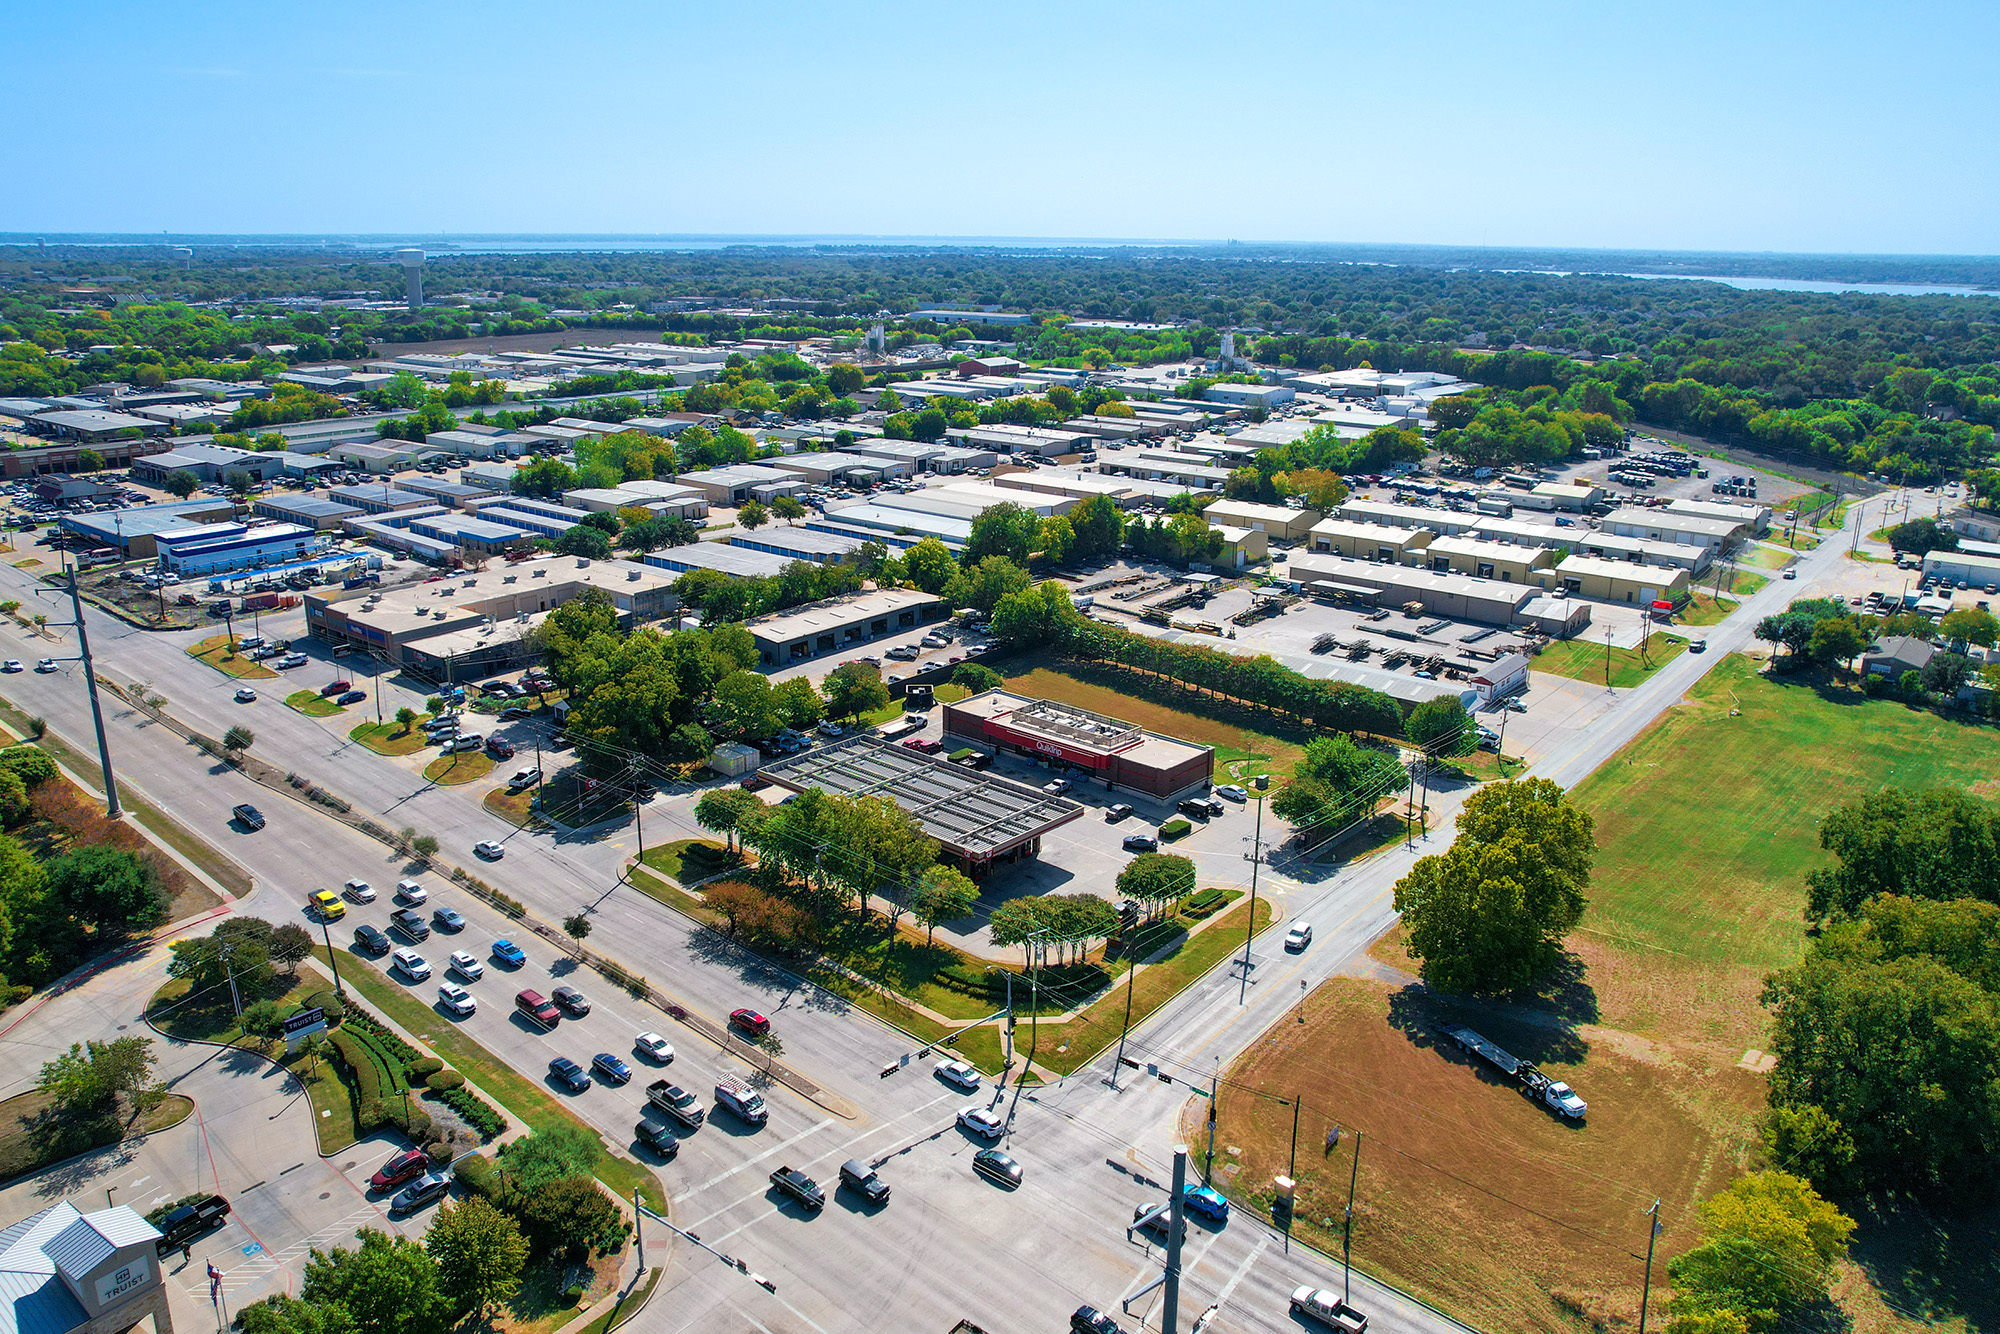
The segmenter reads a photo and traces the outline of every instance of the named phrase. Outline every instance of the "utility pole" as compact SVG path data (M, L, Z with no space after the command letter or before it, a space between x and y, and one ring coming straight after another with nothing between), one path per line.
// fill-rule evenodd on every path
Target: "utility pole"
M323 936L326 946L329 963L332 969L336 990L336 994L344 996L344 991L338 971L337 958L332 948L330 940L330 930L328 919L322 916L321 921Z
M119 819L122 813L108 749L108 744L87 636L87 631L76 571L73 567L69 572L69 590L78 634L79 648L100 756L101 767L107 803L107 818Z
M1256 909L1259 868L1262 860L1261 845L1261 818L1264 805L1264 795L1268 785L1268 775L1258 775L1251 780L1255 789L1256 815L1253 837L1253 847L1248 859L1251 863L1250 905L1242 965L1239 1004L1247 1002L1247 986L1252 965L1251 949L1256 927Z
M1216 1098L1219 1087L1219 1073L1220 1055L1215 1057L1215 1066L1212 1077L1207 1118L1207 1139L1206 1158L1203 1177L1205 1186L1212 1184L1212 1174L1217 1117Z
M1111 1074L1111 1086L1116 1092L1119 1073L1123 1063L1123 1054L1130 1023L1137 962L1132 956L1133 930L1128 926L1121 932L1121 948L1127 968L1128 987L1123 1025L1121 1031L1118 1050Z
M1024 1074L1032 1067L1038 1040L1038 971L1045 957L1044 931L1038 931L1032 934L1029 941L1030 965L1029 971L1031 1018L1031 1041L1024 1068ZM1017 1096L1020 1086L1017 1081Z
M631 790L638 844L638 858L643 862L644 847L643 834L643 803L640 794L638 768L636 761L628 770L632 784Z
M1638 1330L1640 1334L1644 1334L1647 1322L1647 1313L1650 1291L1650 1274L1657 1237L1662 1229L1658 1219L1660 1202L1657 1198L1647 1212L1649 1220L1649 1236L1644 1285L1642 1289L1642 1304Z
M1351 1167L1349 1197L1344 1218L1343 1237L1343 1302L1351 1300L1351 1247L1354 1197L1358 1176L1358 1165L1362 1142L1362 1134L1357 1129L1355 1133L1354 1154Z
M1176 1144L1173 1153L1172 1190L1169 1199L1168 1235L1161 1334L1177 1334L1180 1268L1184 1224L1183 1197L1186 1185L1188 1148L1185 1144Z
M220 954L225 966L225 971L231 993L234 1016L240 1019L242 1012L239 990L233 974L233 968L231 961L233 950L225 947Z
M632 1198L635 1226L635 1246L638 1265L638 1277L643 1278L647 1268L644 1248L643 1225L644 1211L641 1206L639 1191L635 1186Z

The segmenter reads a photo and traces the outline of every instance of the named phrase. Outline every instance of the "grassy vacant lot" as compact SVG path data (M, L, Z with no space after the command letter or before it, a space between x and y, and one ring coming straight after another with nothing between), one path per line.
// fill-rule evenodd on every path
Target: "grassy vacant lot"
M379 754L397 756L413 754L426 746L427 740L420 727L432 716L427 714L420 717L406 730L393 721L380 724L363 724L351 730L350 739Z
M1608 649L1602 641L1569 640L1550 643L1533 661L1532 670L1618 688L1630 688L1643 684L1653 671L1685 650L1688 642L1682 638L1655 633L1646 652L1613 646ZM1609 679L1607 683L1607 660L1609 664Z
M1731 655L1691 691L1688 698L1577 787L1574 797L1595 816L1598 851L1589 912L1573 945L1585 956L1605 1022L1645 1034L1712 1042L1732 1060L1764 1030L1754 998L1763 974L1793 960L1802 948L1803 876L1822 861L1816 826L1822 813L1890 783L1972 785L1991 778L1996 739L1993 728L1952 721L1843 688L1761 677L1747 658Z
M246 656L230 652L230 636L226 634L204 639L186 649L189 655L232 677L251 680L272 679L279 674Z
M485 777L492 771L495 762L492 756L483 751L468 751L439 756L424 769L425 779L440 785L456 785L472 782Z
M327 717L341 713L344 709L328 698L311 689L302 689L287 696L284 702L287 706L309 717Z
M1743 545L1736 555L1736 560L1740 564L1766 569L1779 570L1792 563L1795 553L1785 547L1762 542L1751 542ZM1817 538L1812 542L1803 542L1807 546L1813 545Z
M643 864L680 883L701 879L742 864L741 856L727 850L725 845L704 839L684 839L647 849L641 860Z
M533 812L533 804L536 793L533 785L515 792L507 784L489 790L481 800L486 809L522 828L544 827L544 823Z
M535 1132L566 1122L601 1136L553 1100L533 1077L514 1070L456 1027L439 1022L438 1015L409 992L386 981L381 973L350 955L350 966L341 976L371 1006L416 1037L452 1067L465 1073L515 1120ZM667 1205L655 1175L641 1165L608 1149L595 1168L597 1177L627 1201L636 1187L647 1206L665 1214ZM315 948L316 957L327 959L324 948Z
M1291 1164L1292 1097L1299 1097L1296 1232L1338 1255L1356 1130L1362 1136L1352 1249L1356 1262L1485 1330L1565 1331L1635 1327L1646 1243L1642 1213L1658 1196L1665 1228L1661 1260L1692 1243L1694 1205L1734 1175L1762 1094L1761 1079L1727 1064L1708 1068L1683 1064L1625 1036L1588 1028L1572 1032L1523 1023L1510 1014L1446 1008L1421 990L1339 977L1315 989L1306 1005L1307 1023L1275 1025L1228 1071L1218 1106L1215 1184L1268 1219L1273 1179ZM1574 1085L1591 1105L1588 1125L1574 1125L1537 1106L1428 1031L1439 1021L1462 1021ZM1330 1154L1323 1145L1335 1123L1349 1132ZM1664 1266L1656 1262L1653 1314L1658 1317Z
M1303 752L1304 739L1289 739L1123 693L1112 685L1088 680L1039 654L1008 662L1014 672L1005 678L1006 689L1034 697L1051 699L1081 707L1172 737L1217 747L1217 767L1241 778L1261 772L1287 772Z
M1691 593L1689 602L1676 616L1677 623L1692 626L1710 626L1718 623L1734 612L1740 604L1730 597L1715 597L1709 592L1697 590Z
M67 1156L169 1128L186 1118L193 1110L193 1101L183 1096L169 1093L155 1108L127 1125L122 1119L109 1120L98 1128L104 1132L84 1143L52 1151L37 1141L33 1128L51 1103L51 1097L35 1089L0 1100L0 1181L9 1181L39 1170Z

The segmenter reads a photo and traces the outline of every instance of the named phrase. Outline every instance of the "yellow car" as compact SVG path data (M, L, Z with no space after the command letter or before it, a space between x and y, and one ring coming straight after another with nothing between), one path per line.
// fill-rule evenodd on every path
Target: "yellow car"
M338 895L328 890L319 890L312 895L308 905L324 919L333 920L343 917L345 912L345 905Z

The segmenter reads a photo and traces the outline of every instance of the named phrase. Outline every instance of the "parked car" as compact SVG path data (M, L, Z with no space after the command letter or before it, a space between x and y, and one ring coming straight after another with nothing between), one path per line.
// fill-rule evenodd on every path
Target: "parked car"
M395 1154L370 1177L369 1188L380 1191L399 1186L425 1173L429 1166L429 1159L421 1149L408 1149Z
M1158 840L1155 836L1143 834L1133 834L1123 837L1122 846L1125 851L1139 853L1157 852L1159 845Z
M522 967L526 962L525 953L508 939L502 938L494 941L491 947L492 956L509 967Z
M452 1013L460 1017L468 1017L476 1012L477 1004L475 999L465 987L447 982L438 986L438 997L441 1004Z
M674 1048L661 1034L650 1032L642 1032L635 1037L634 1046L651 1060L660 1065L671 1064L675 1055Z
M486 743L486 749L498 759L510 759L514 757L515 750L511 742L502 737L492 736Z
M346 897L357 903L367 904L375 902L377 894L367 882L359 880L351 880L345 883L343 891Z
M335 680L322 687L319 693L322 697L331 697L340 695L348 691L352 688L350 680Z
M484 967L470 952L461 950L449 954L448 963L450 970L467 981L475 981L483 975Z
M336 920L344 916L345 905L338 896L327 890L318 890L311 895L307 906L322 919L327 921Z
M410 1213L444 1196L449 1190L450 1178L442 1173L431 1173L420 1178L392 1199L389 1212L393 1215Z
M632 1075L631 1067L622 1059L613 1053L601 1052L594 1055L592 1061L592 1070L612 1084L622 1085L630 1082Z
M357 948L370 955L378 957L389 952L393 947L389 937L378 928L370 924L363 924L356 927L354 937Z
M671 1159L677 1155L680 1139L663 1123L641 1121L635 1127L635 1136L638 1141L664 1158Z
M232 1210L228 1201L220 1195L210 1195L170 1210L157 1226L161 1235L156 1243L156 1255L163 1259L188 1243L195 1237L223 1225Z
M580 1092L589 1087L591 1082L590 1077L579 1064L569 1058L559 1056L551 1060L548 1065L549 1075L559 1083L564 1085L573 1093Z
M398 882L394 894L396 900L410 906L419 906L426 902L428 897L426 889L417 881L406 879Z
M1117 822L1134 815L1135 809L1131 804L1123 803L1117 803L1107 808L1105 817L1107 822Z
M1059 796L1068 792L1072 785L1070 780L1059 778L1044 784L1041 790L1048 795Z
M1246 802L1249 794L1246 789L1239 785L1230 784L1220 786L1215 789L1215 795L1237 802Z
M466 921L456 910L440 906L433 912L432 921L437 928L454 934L464 929Z
M410 909L398 909L391 914L391 921L394 927L410 939L422 941L429 938L431 933L429 925L419 913Z
M428 979L431 975L431 966L422 954L410 949L400 948L393 951L391 965L411 982L420 982Z
M590 1013L590 1003L583 993L575 987L564 984L554 988L551 999L568 1014L575 1017L583 1017Z

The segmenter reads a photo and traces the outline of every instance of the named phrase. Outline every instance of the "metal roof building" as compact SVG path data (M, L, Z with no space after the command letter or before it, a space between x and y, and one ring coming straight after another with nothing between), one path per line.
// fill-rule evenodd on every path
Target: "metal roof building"
M662 569L682 573L698 569L711 569L736 577L776 577L792 562L788 558L719 542L697 542L647 553L643 558L645 564Z
M997 864L1038 856L1042 837L1054 829L1082 817L1085 808L1074 802L1045 794L1023 784L911 750L869 733L772 762L759 771L762 777L795 792L815 787L838 796L882 796L908 812L949 858L977 878Z
M859 550L865 543L861 537L790 526L780 526L748 534L735 534L729 540L732 545L784 557L821 563L844 560Z
M59 1202L0 1230L0 1334L110 1334L130 1328L151 1315L157 1334L173 1334L173 1325L156 1249L160 1233L127 1205L84 1214L68 1202Z
M743 622L757 644L765 667L782 667L941 619L948 610L939 596L912 590L897 589L872 591L822 600Z

